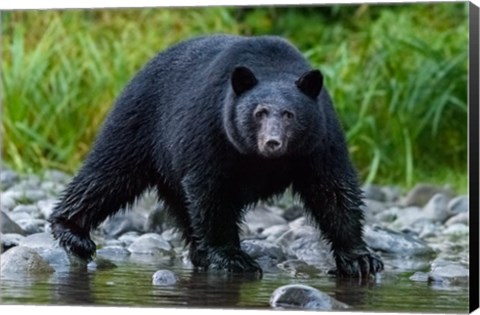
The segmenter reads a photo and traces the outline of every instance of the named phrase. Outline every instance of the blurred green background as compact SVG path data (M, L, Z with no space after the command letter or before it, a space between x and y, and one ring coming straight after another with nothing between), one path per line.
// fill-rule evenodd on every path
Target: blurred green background
M467 84L468 62L468 3L425 3L389 5L344 5L301 7L219 7L176 9L169 8L24 11L2 12L2 153L2 163L18 171L40 173L47 169L58 169L71 173L78 169L115 98L136 71L159 51L177 42L194 36L215 33L228 33L249 35L274 34L286 37L300 49L316 68L321 69L347 134L351 155L364 182L396 185L407 188L420 181L452 186L459 193L467 192Z

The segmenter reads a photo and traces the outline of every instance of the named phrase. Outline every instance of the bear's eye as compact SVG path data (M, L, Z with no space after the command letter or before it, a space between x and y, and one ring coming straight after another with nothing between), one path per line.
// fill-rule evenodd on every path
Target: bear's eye
M254 114L255 118L259 118L266 117L268 114L268 110L264 108L262 109L257 110Z
M284 111L283 113L283 117L289 119L293 119L294 117L294 113L293 113L289 111Z

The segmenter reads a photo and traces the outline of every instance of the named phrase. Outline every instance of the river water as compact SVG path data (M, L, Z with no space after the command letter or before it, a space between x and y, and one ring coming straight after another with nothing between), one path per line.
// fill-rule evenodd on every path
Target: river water
M300 283L312 286L349 305L352 311L460 313L468 312L468 286L453 287L428 284L427 282L416 282L409 279L413 272L405 270L387 271L380 276L363 283L353 280L341 280L323 275L311 278L296 278L284 272L272 273L265 273L262 279L249 279L244 276L234 276L212 271L206 272L195 271L177 261L160 261L148 256L132 256L115 261L117 268L102 268L73 267L61 269L50 275L2 277L0 283L0 304L71 305L99 305L165 307L194 307L254 309L270 309L269 300L272 293L276 288L287 284ZM168 269L176 273L179 279L174 286L161 287L152 285L152 274L159 269Z

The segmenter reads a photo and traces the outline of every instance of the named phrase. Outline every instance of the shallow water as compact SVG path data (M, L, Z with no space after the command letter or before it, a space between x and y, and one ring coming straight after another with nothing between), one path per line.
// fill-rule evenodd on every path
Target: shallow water
M468 312L468 287L447 287L433 286L423 282L415 282L408 279L413 272L384 272L381 276L364 283L353 280L340 280L322 275L317 278L299 279L282 272L276 273L265 273L261 280L223 274L219 272L198 272L179 263L157 260L148 256L131 256L124 259L115 261L117 268L98 268L72 267L56 271L53 275L27 276L23 275L7 278L2 276L0 284L0 304L97 305L168 307L193 307L259 309L268 309L270 296L275 289L286 284L300 283L312 286L347 304L354 310L409 312L436 312L441 313ZM176 285L168 287L152 286L152 274L159 269L168 269L175 272L180 277Z

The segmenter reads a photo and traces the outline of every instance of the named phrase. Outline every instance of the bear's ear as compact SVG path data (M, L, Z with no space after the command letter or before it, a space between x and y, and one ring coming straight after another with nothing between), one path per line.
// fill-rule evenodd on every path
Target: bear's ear
M305 73L295 82L297 86L303 93L312 98L315 99L317 98L322 88L323 84L323 76L319 70L312 70Z
M256 85L258 81L252 71L248 67L240 66L235 68L232 74L231 81L232 87L235 93L239 95L252 88Z

